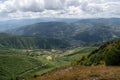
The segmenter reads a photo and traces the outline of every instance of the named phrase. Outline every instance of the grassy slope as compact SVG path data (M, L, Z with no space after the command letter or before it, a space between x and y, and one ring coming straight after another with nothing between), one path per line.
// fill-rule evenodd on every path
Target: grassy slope
M113 67L97 66L90 67L78 66L73 66L75 67L70 67L57 69L52 71L53 72L48 73L41 77L39 77L32 79L27 79L30 80L120 80L120 67Z
M10 55L8 54L4 55L0 54L0 66L1 64L0 69L0 78L1 80L5 80L16 79L14 78L25 76L20 74L25 73L23 72L28 71L34 68L42 65L43 64L39 61L33 58L22 55L16 55L14 54Z
M74 63L72 64L79 65L84 65L88 66L93 65L113 65L111 66L116 65L120 65L120 40L116 40L118 41L114 41L108 42L101 46L97 49L92 52L87 56L80 57L72 62Z

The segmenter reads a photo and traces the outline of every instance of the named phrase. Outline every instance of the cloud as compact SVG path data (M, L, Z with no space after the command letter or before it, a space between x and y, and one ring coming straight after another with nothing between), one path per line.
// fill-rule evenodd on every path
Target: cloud
M120 17L120 10L119 12L120 4L120 0L1 0L0 3L0 18L17 18L34 17L67 17L82 18L86 18L103 17Z
M50 10L57 10L64 9L64 4L65 0L51 0L53 1L49 0L44 0L45 6L44 4L45 8L45 9Z
M82 3L81 6L81 10L89 14L94 14L98 13L103 12L103 8L101 6L103 5L97 4L90 4L86 2L84 3Z
M14 12L19 11L26 12L30 11L35 12L42 11L44 8L44 0L9 0L4 2L3 1L3 5L2 3L1 5L3 9L3 12Z

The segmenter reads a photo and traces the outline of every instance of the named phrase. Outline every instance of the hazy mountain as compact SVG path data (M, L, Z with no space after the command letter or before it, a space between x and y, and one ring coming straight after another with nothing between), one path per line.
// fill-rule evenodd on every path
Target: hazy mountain
M13 35L5 33L0 33L0 38L4 37L8 37L13 36Z
M24 26L29 25L40 22L47 22L51 21L64 22L74 22L80 20L78 19L74 19L60 18L61 19L57 18L38 18L36 19L24 19L14 20L0 21L0 32L5 32L3 31L10 30L15 28L19 28Z
M91 44L104 42L119 38L120 38L120 19L118 18L114 18L110 19L85 19L74 22L69 23L65 22L54 22L56 21L50 22L42 22L30 25L29 25L19 28L9 31L13 34L28 36L34 36L48 38L55 38L68 40L70 41L72 45L76 46L87 45Z

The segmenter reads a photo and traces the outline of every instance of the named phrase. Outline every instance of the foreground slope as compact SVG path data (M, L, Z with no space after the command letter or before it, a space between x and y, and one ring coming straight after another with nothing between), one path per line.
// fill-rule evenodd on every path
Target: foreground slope
M75 67L70 67L57 69L51 72L46 74L43 76L32 79L27 79L30 80L120 80L120 67L113 67L97 66L91 67L77 66L73 66Z

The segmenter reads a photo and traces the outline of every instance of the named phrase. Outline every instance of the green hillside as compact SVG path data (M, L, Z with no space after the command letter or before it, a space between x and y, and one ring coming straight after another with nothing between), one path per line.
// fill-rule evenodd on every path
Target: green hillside
M67 41L58 39L50 38L46 38L32 37L24 37L19 36L15 37L0 37L0 47L3 48L9 48L24 49L40 49L38 48L43 49L50 49L54 48L55 49L60 48L58 49L69 47L67 46L71 46L70 45Z
M1 64L0 69L0 80L16 80L21 77L25 75L20 75L23 73L30 70L36 68L34 67L38 67L42 66L42 63L39 61L33 58L27 57L28 56L16 55L1 55L0 53L0 66Z
M88 55L81 57L80 57L72 62L74 64L85 65L89 66L87 65L120 65L120 40L116 40L118 41L114 41L108 42L103 45L99 48L95 50L91 53Z

